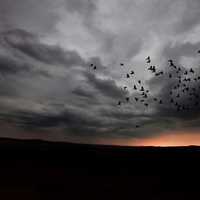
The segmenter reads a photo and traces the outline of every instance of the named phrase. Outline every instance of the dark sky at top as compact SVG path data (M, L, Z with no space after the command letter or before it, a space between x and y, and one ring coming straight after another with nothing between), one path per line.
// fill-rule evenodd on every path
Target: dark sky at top
M169 100L169 94L171 83L168 78L155 77L147 70L146 57L151 56L152 62L158 69L168 72L168 59L173 59L176 65L185 70L193 68L199 76L200 56L197 52L200 48L200 0L192 0L110 0L8 0L0 2L0 131L0 137L32 138L39 139L98 143L98 141L111 141L115 139L136 139L156 137L172 132L185 132L198 134L200 127L199 109L194 108L186 112L177 112L168 102L161 106L152 102L148 109L132 100L137 94L133 92L133 80L126 79L126 73L134 69L137 79L142 80L143 85L150 90L152 95L161 98L165 101ZM132 97L131 102L120 107L116 103L128 96ZM93 70L89 67L92 62L97 66L97 71ZM187 102L186 97L182 96L180 102ZM198 89L200 82L199 82L192 86ZM139 129L134 128L136 124L142 125ZM122 90L126 84L129 90ZM125 68L119 65L124 62Z

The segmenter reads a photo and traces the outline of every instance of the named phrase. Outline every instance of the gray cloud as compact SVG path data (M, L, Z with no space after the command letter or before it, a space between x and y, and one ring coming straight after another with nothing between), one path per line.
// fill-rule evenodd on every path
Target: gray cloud
M152 92L152 94L167 101L169 100L169 92L176 81L170 81L166 78L156 78L149 75L144 60L146 56L151 55L153 64L168 73L177 74L167 67L167 59L174 59L176 64L184 70L188 67L198 64L199 59L196 54L200 46L200 41L195 30L200 28L199 11L200 4L198 0L193 0L189 2L185 0L162 0L144 2L139 0L114 1L58 0L45 0L41 2L30 0L0 2L0 46L0 72L1 76L0 83L0 120L3 124L9 122L19 130L45 132L58 129L63 137L67 136L74 137L90 138L113 137L144 138L159 134L167 130L171 130L199 128L199 111L194 108L187 112L176 112L175 108L168 103L161 106L148 99L149 109L145 109L144 105L135 104L134 98L140 94L131 91L137 79L126 79L126 73L133 70ZM188 96L182 96L179 100L183 103L188 103ZM192 83L191 87L200 88L199 83ZM90 66L91 62L96 65L98 69L94 70ZM130 96L130 103L126 103L126 96ZM141 124L140 130L135 128L135 124ZM122 107L117 106L118 100L122 101ZM120 62L125 63L125 67L120 67ZM123 86L127 86L129 90L123 90ZM198 75L200 71L196 68Z
M59 18L59 16L53 11L57 8L56 4L58 4L53 2L55 1L49 0L44 0L41 2L37 2L33 0L16 0L18 1L9 0L7 1L3 1L1 2L0 11L1 21L0 19L1 28L5 29L10 28L8 29L17 28L24 29L31 32L44 34L47 32L51 31L55 31L55 25ZM58 3L60 2L59 0Z

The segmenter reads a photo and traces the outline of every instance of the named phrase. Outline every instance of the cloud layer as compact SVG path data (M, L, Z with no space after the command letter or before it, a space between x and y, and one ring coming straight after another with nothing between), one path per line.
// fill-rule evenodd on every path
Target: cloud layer
M134 98L139 94L133 92L133 82L126 79L126 73L133 69L138 77L152 92L152 97L156 96L167 100L173 83L166 78L155 78L149 73L144 59L150 54L154 65L169 73L167 59L174 59L177 65L186 70L192 66L198 74L200 58L196 53L200 46L200 38L198 38L200 27L199 13L200 2L196 0L189 1L183 0L152 0L148 1L134 0L116 1L111 0L107 1L59 0L55 1L45 0L41 2L33 0L19 1L8 1L0 3L1 18L0 23L0 119L1 125L6 131L1 135L6 137L6 132L9 132L9 136L22 137L26 134L34 138L69 140L77 140L83 142L95 142L103 138L146 138L172 131L186 129L190 131L199 129L199 110L191 109L187 114L183 112L179 113L168 103L161 106L149 101L151 105L148 109L134 102ZM96 72L89 67L92 62L97 66ZM125 99L128 95L131 99L130 104L125 104ZM119 100L123 102L123 107L116 106ZM135 124L142 124L140 129L135 128ZM187 102L186 97L182 97L181 102ZM126 67L120 67L121 62L125 63ZM194 87L199 88L200 84L196 83ZM123 90L124 86L128 86L128 90ZM4 127L13 127L9 131Z

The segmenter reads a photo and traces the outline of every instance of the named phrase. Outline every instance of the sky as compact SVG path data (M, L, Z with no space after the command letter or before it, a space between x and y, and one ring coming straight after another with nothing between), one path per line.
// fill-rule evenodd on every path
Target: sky
M200 109L193 108L186 112L177 112L169 102L169 92L172 85L168 78L155 77L147 68L146 57L151 56L151 64L168 73L169 69L168 60L171 59L184 70L192 68L199 74L200 55L196 52L200 49L200 40L199 36L200 26L200 0L122 0L8 0L0 2L0 137L47 140L99 144L168 146L185 145L200 145ZM140 104L136 104L134 99L138 94L133 89L134 79L127 79L125 75L133 69L137 78L144 86L151 91L151 95L163 99L164 105L159 105L149 100L150 106L147 108ZM90 63L97 65L97 70L92 70ZM182 96L180 102L187 102L186 97ZM131 98L129 103L124 102L127 96ZM200 86L199 82L194 85L195 89ZM122 102L122 106L117 105L118 100ZM136 128L136 124L140 124L140 128ZM124 86L129 88L123 91ZM124 62L124 67L119 65Z

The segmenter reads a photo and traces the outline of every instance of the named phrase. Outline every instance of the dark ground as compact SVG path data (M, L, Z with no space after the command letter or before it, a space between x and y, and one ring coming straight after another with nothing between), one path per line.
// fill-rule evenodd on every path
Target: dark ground
M200 174L200 147L159 148L147 147L149 148L139 147L135 148L71 144L42 142L43 141L26 141L3 139L0 142L0 199L4 200L11 199L27 200L40 199L44 200L49 199L84 199L88 200L117 199L141 199L156 200L160 199L164 200L171 199L179 200L188 199L200 199Z

